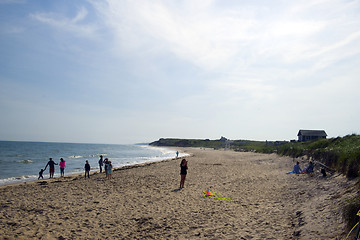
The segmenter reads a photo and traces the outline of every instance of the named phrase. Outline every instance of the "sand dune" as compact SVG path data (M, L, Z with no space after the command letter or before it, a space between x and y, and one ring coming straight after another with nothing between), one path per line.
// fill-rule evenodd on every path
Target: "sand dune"
M178 189L180 178L180 158L136 167L117 169L113 174L113 179L107 181L103 174L93 174L90 179L85 179L81 175L0 187L0 235L2 239L340 239L346 235L345 228L341 213L341 208L347 195L351 193L354 182L348 181L342 176L335 174L324 179L318 174L313 177L306 175L285 175L294 166L293 159L270 154L242 153L230 151L186 148L182 150L192 154L188 159L189 169L184 189ZM232 201L204 198L202 191L209 188L225 197L231 197Z

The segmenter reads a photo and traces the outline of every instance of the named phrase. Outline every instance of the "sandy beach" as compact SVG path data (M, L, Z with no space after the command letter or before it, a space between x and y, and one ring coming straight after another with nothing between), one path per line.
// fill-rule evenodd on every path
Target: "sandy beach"
M73 176L0 187L0 239L7 239L227 239L343 239L347 234L341 210L346 198L352 194L355 182L346 180L343 176L336 174L323 178L318 171L313 177L306 175L284 174L292 170L294 159L271 154L244 153L220 150L185 148L180 150L192 155L187 157L189 168L184 189L179 189L180 159L174 159L115 170L111 180L105 179L105 175L96 173L85 179L81 176ZM219 193L224 197L231 197L231 201L207 198L203 198L203 191L208 188ZM299 159L302 167L308 162L304 159Z

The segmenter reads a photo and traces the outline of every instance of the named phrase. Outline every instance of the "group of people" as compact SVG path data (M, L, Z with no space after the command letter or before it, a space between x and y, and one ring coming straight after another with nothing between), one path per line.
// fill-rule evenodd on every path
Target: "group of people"
M52 158L49 158L49 160L45 167L45 168L40 170L38 180L41 178L44 179L43 177L43 173L49 165L49 172L50 178L52 178L54 177L55 169L55 165L59 165L60 169L61 177L64 177L65 167L65 162L63 158L60 158L60 162L59 164L54 162Z
M54 162L52 158L49 158L49 160L45 167L45 168L40 170L38 180L41 178L44 179L43 174L43 173L49 165L49 170L50 178L54 178L55 169L55 165L59 165L60 169L61 177L64 177L65 167L65 162L63 158L60 158L60 160L59 164ZM111 179L112 177L112 171L113 167L111 161L110 162L108 158L103 159L103 158L102 154L98 162L101 174L104 166L105 173L107 179ZM180 173L181 177L180 184L180 188L184 188L185 181L187 173L188 167L188 162L186 159L182 159L181 163L180 164ZM91 167L88 160L87 159L84 167L85 171L85 179L86 177L90 178L90 173ZM178 153L177 151L177 155L178 157ZM295 166L294 169L295 171Z
M314 166L312 162L313 161L310 161L308 166L303 169L301 169L299 162L300 161L297 161L293 168L293 171L289 172L288 174L294 173L295 174L305 174L305 173L309 174L314 172Z
M38 180L43 179L44 179L43 174L44 172L47 168L49 165L49 172L50 178L54 178L55 169L55 165L59 165L61 177L64 177L65 167L65 160L61 157L60 160L59 164L55 162L54 162L52 158L49 158L49 160L45 167L45 168L40 170ZM108 160L108 158L102 161L103 157L101 154L99 162L100 170L100 174L102 171L102 166L105 165L106 178L111 179L112 177L112 167L111 161ZM85 171L85 179L86 177L90 178L90 173L91 167L88 160L87 159L84 167Z
M108 158L105 158L103 161L103 157L104 156L100 155L99 163L100 173L102 173L102 168L105 164L105 170L107 180L112 178L112 171L113 167L111 161L110 162ZM87 175L87 177L90 178L90 170L91 168L89 163L87 159L86 161L85 168L85 179Z
M100 155L100 158L98 162L100 170L100 173L102 173L102 169L104 165L104 169L106 176L106 178L111 179L112 177L112 171L113 167L111 161L110 162L108 158L105 158L103 161L103 157L104 156Z

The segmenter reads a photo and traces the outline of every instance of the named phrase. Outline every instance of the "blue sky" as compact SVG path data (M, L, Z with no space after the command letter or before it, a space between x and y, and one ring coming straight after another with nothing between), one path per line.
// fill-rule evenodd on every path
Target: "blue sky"
M162 1L128 0L50 1L0 0L0 140L58 141L63 142L122 143L150 142L163 137L218 139L222 136L233 139L274 140L294 140L299 129L324 129L331 138L360 132L360 110L358 104L360 84L360 2L348 0L260 1L204 0Z

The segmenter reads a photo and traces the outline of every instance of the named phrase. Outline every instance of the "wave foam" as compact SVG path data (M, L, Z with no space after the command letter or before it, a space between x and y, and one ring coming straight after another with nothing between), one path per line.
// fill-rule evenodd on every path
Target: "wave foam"
M29 164L33 163L33 161L31 160L21 160L16 162L20 163Z

